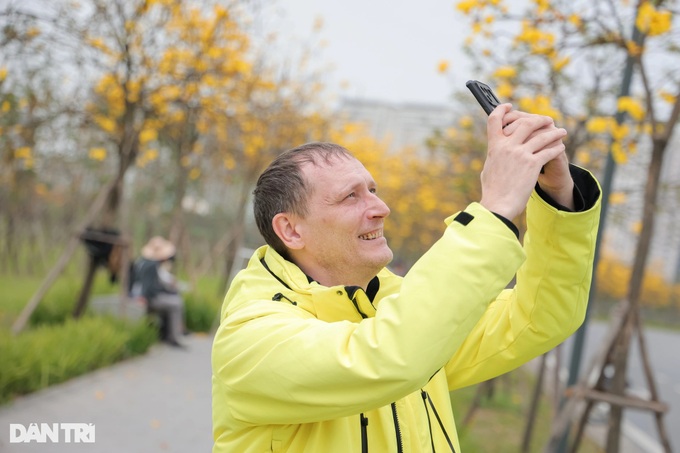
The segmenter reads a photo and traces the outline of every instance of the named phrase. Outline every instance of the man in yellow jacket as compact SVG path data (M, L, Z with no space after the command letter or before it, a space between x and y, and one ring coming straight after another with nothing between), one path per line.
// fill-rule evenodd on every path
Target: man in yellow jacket
M226 296L212 354L214 453L284 452L307 453L460 452L448 391L496 377L555 347L577 329L584 318L592 272L595 241L599 220L600 188L589 172L568 164L562 140L567 131L556 127L550 118L514 111L504 103L488 119L488 154L481 177L482 199L447 219L442 238L401 278L385 268L393 256L383 235L383 224L390 211L377 195L377 185L363 165L344 148L329 143L310 143L283 153L261 175L254 193L255 218L267 244L256 251L245 269L236 276ZM522 247L512 220L526 208L528 230ZM505 288L516 275L515 288Z

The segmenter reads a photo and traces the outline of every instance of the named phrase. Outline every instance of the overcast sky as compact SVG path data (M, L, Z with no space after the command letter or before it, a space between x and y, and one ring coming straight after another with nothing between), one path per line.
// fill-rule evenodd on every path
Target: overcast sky
M324 25L320 35L328 43L322 53L323 60L334 68L329 75L329 86L339 86L341 80L349 84L342 92L343 95L398 102L449 103L453 89L463 87L466 80L470 79L469 66L460 50L469 27L455 9L455 2L450 0L279 0L270 12L282 26L281 37L285 42L295 42L310 35L316 17L323 17ZM447 75L438 74L437 67L441 60L448 60L451 66Z

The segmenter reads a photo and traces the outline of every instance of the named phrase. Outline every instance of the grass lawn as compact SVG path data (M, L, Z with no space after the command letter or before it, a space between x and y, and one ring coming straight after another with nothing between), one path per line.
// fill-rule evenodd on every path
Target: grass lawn
M44 280L43 276L0 275L0 316L0 330L8 330L17 317L40 286ZM67 306L72 309L78 296L82 283L82 276L69 269L54 284L49 290L38 307ZM116 286L110 285L104 272L98 272L93 285L93 294L112 292L116 291Z
M458 427L462 452L525 453L541 452L548 440L553 412L549 395L543 395L535 422L530 450L520 451L522 440L527 423L526 419L535 381L529 370L519 369L496 380L494 396L489 399L484 399L467 426L463 426L463 422L477 391L477 386L461 389L451 393L451 399ZM579 453L601 453L604 451L588 439L582 439Z
M83 284L83 276L79 266L75 263L68 266L64 273L55 281L39 304L32 317L33 321L40 324L47 323L61 322L66 317L70 317ZM27 303L43 282L44 276L28 276L0 274L0 332L8 331ZM223 291L219 291L219 277L207 276L199 279L184 297L187 308L187 317L201 328L196 331L204 331L208 330L219 311L224 296ZM95 275L91 293L91 297L103 294L119 294L119 283L110 283L108 273L101 268Z

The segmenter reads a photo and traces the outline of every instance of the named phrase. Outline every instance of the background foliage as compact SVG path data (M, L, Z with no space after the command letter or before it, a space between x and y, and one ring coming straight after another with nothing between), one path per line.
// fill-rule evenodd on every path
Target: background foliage
M372 137L364 126L338 118L323 83L326 69L314 65L321 48L313 37L293 56L276 55L278 40L258 27L258 2L205 0L37 0L8 3L0 12L0 332L8 328L50 268L100 196L105 201L89 226L118 229L129 242L132 258L151 235L165 235L178 245L178 272L191 288L186 294L187 322L193 331L208 331L213 326L229 275L242 264L239 249L256 247L262 243L249 211L250 195L259 172L277 153L301 143L318 140L338 142L353 151L374 175L381 195L392 209L385 231L395 255L394 269L403 273L442 233L444 219L480 197L479 175L485 158L485 117L465 92L461 93L457 123L433 132L425 147L396 149L387 141ZM601 173L609 149L618 167L646 165L637 153L668 137L676 124L666 121L679 104L677 1L521 1L511 7L505 0L462 0L455 6L471 26L468 53L474 56L480 78L495 86L499 96L525 110L552 116L570 132L566 150L573 161ZM145 329L87 318L81 324L68 322L87 260L82 246L31 318L31 329L3 354L28 355L49 338L81 335L99 327L108 339L96 361L83 350L83 362L96 367L145 348ZM642 302L651 307L680 309L680 287L651 266L643 279ZM624 241L635 241L644 228L636 203L642 183L636 179L637 187L611 193L612 219L622 225L631 224ZM598 273L603 298L620 299L632 272L628 257L610 253L603 257ZM56 378L49 363L26 364L40 376L31 387L81 370L59 363ZM620 97L621 72L627 58L636 59L638 77L631 93ZM680 190L676 182L662 185L658 203L677 210ZM94 294L119 292L104 274L96 277ZM445 75L450 65L442 61L438 69ZM644 39L631 33L634 23ZM625 114L625 122L615 120L618 113Z

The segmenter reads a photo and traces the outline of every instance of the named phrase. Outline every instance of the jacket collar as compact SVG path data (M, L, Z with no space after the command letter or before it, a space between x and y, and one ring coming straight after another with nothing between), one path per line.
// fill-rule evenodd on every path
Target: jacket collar
M257 250L250 265L254 265L253 259L257 258L259 264L281 284L281 293L292 303L309 312L322 321L332 322L345 320L357 322L364 318L374 317L376 312L375 306L362 288L355 286L339 286L326 287L308 278L300 268L293 263L285 259L270 247L264 246ZM368 290L373 296L377 296L381 285L381 278L379 273L369 285Z

